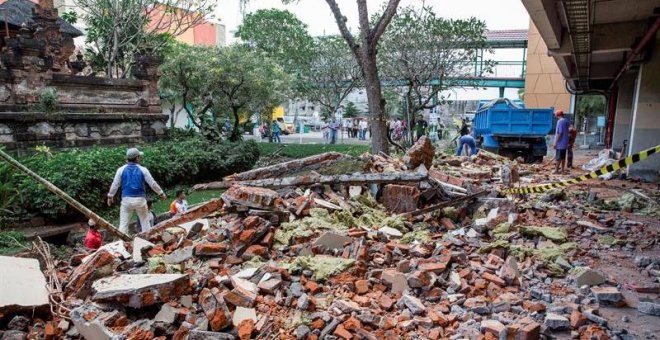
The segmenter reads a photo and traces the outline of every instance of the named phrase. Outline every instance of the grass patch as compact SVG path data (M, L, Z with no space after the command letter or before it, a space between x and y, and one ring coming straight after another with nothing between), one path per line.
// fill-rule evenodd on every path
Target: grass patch
M29 247L29 243L25 237L21 232L17 231L8 231L4 232L0 232L0 255L12 255L17 253L25 249L25 247Z
M298 159L332 151L343 153L353 156L358 156L371 150L369 145L332 144L288 144L266 143L258 143L261 155L266 156L274 154L276 151L280 150L277 154L281 156Z

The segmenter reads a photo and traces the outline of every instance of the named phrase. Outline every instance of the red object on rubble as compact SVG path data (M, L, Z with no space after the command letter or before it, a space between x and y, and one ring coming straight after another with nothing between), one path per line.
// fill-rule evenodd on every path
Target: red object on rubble
M89 250L95 250L101 247L102 243L102 239L101 234L98 230L95 230L90 228L87 233L84 240L85 247Z

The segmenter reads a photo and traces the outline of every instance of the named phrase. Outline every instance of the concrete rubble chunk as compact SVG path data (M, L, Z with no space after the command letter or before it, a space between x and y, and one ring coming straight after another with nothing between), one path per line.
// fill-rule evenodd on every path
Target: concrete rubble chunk
M500 340L507 340L507 328L500 321L494 320L485 320L481 321L480 328L481 332L485 334L488 333Z
M422 302L418 298L408 294L404 294L398 302L396 306L400 309L408 308L413 315L420 315L424 313L426 308Z
M228 205L241 205L258 209L272 209L281 205L281 199L278 193L271 189L234 185L222 194L223 201Z
M232 322L234 326L238 326L243 320L247 320L248 319L252 320L256 323L258 321L257 318L256 310L253 308L245 308L240 306L236 307L236 308L232 317Z
M166 303L167 304L163 304L160 310L156 315L153 320L156 322L161 322L169 324L173 323L176 319L178 312L178 308L172 306Z
M378 229L378 232L383 234L389 237L400 238L403 236L403 233L397 229L385 226Z
M356 302L340 299L333 301L332 307L337 309L343 313L345 314L349 314L353 312L356 312L360 310L360 307Z
M623 300L623 296L619 290L615 287L605 286L607 287L591 287L591 291L600 303L611 304L615 304L620 302Z
M413 211L417 209L420 193L419 189L415 186L392 184L384 185L381 198L381 202L387 210L397 213L405 213Z
M222 296L217 288L209 289L204 287L199 295L198 303L202 308L209 322L209 325L213 331L219 331L228 327L232 322L230 313L226 305Z
M565 330L570 328L570 320L565 317L561 315L553 313L547 313L545 318L544 325L553 330Z
M391 293L401 293L407 291L409 288L406 276L402 273L394 269L387 269L382 272L381 278L385 283L391 287Z
M66 284L65 291L79 298L84 298L91 293L91 287L94 281L94 280L111 275L120 264L120 260L118 259L107 250L98 250L84 260L82 264L75 268Z
M314 246L322 247L322 248L331 250L334 249L343 249L345 244L352 242L352 238L350 237L331 232L326 232L314 242Z
M651 315L660 316L660 300L647 298L640 298L640 299L637 310L642 313Z
M606 279L601 273L590 268L580 268L576 274L574 278L578 287L581 287L585 285L589 286L593 286L602 284L606 282Z
M132 255L133 261L137 263L143 263L144 261L143 257L142 256L142 250L145 249L150 248L155 246L155 244L139 237L135 237L133 240L133 245L132 243L133 248Z
M49 301L49 293L46 288L46 280L40 269L39 261L34 259L0 256L0 267L2 271L0 282L0 315L6 315L15 312L30 310L47 308Z
M196 329L190 331L187 339L190 340L235 340L238 338L234 335L229 333L217 332L197 330Z
M258 286L259 290L267 294L275 294L276 290L281 286L282 282L282 280L276 278L272 278L265 281L259 283Z
M171 253L164 256L163 259L167 264L178 264L187 261L193 257L193 246L188 246L190 247L185 247L178 249Z
M421 165L424 164L427 169L431 168L435 154L435 148L432 143L430 139L423 135L420 139L418 139L412 147L408 149L403 158L403 162L411 169L416 168Z
M87 320L84 316L91 312L94 313L98 313L98 311L88 308L88 306L81 306L71 310L70 316L74 326L77 331L84 339L97 340L121 340L123 336L113 333L110 329L106 327L102 321L97 318L92 318L91 320Z
M100 279L94 282L92 286L95 293L92 298L95 301L103 301L112 300L123 303L127 306L134 308L139 308L155 304L159 302L166 302L177 298L184 294L190 290L190 281L187 275L177 274L124 274L116 276Z

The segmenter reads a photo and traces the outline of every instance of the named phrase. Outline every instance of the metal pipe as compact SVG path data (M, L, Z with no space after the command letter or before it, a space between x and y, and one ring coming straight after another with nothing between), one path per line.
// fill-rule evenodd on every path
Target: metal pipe
M658 16L653 24L645 34L637 45L633 50L625 62L619 70L613 80L608 90L612 89L618 80L623 74L634 59L646 46L652 39L654 39L657 32L660 27L660 16Z
M114 235L125 241L129 241L132 239L129 236L118 229L109 222L86 207L53 184L29 169L0 149L0 158L4 160L11 165L43 185L49 190L90 219L94 220L98 226L104 228Z

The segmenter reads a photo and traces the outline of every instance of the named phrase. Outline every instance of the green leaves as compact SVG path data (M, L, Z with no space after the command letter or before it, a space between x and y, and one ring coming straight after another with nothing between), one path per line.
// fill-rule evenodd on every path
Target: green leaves
M190 184L219 179L229 174L250 169L259 157L259 147L252 141L239 143L211 142L197 136L160 142L139 147L145 154L143 165L149 169L156 180L163 188L183 184ZM104 200L117 168L124 164L126 147L118 147L108 148L96 147L85 150L73 150L57 153L49 158L44 155L38 155L28 159L21 160L29 168L50 181L89 208L96 211L103 208ZM21 193L22 205L26 210L52 218L64 217L74 212L65 203L32 179L17 173L11 173L11 180L3 181L0 190L2 201L11 205L16 196L15 190ZM0 163L0 177L5 172Z

